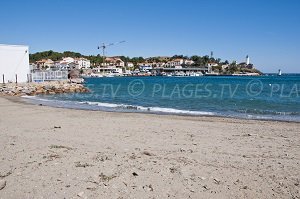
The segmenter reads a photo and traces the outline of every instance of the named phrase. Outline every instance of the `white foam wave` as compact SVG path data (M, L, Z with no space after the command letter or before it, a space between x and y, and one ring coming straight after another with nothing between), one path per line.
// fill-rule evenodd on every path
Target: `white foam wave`
M25 95L20 97L24 98L33 99L37 97L35 96L31 96Z
M86 101L84 102L77 102L80 104L94 105L102 107L113 108L115 108L119 106L118 104L107 103L95 102Z
M155 112L168 113L180 114L197 115L216 115L212 112L196 111L183 110L170 108L153 107L151 107L150 110Z
M96 102L91 102L88 101L84 102L80 102L78 103L83 104L94 105L107 108L112 108L130 110L134 110L143 111L160 113L173 114L179 114L198 115L216 115L212 112L196 111L183 110L170 108L156 107L148 107L131 105L123 104L104 103Z

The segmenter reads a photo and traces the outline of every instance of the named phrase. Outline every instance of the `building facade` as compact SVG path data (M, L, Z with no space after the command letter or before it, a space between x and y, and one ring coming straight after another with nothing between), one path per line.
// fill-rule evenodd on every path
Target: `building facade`
M0 83L17 82L27 82L29 79L30 70L29 63L29 48L28 46L16 45L10 45L0 44L0 72L1 78Z
M91 65L90 60L89 60L85 58L75 58L74 61L75 64L77 64L78 69L86 69L90 68Z

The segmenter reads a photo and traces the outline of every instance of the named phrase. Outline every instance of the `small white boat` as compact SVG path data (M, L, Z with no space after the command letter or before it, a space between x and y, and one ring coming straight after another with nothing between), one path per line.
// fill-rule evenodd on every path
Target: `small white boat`
M281 69L279 69L278 72L278 76L281 76L282 74Z

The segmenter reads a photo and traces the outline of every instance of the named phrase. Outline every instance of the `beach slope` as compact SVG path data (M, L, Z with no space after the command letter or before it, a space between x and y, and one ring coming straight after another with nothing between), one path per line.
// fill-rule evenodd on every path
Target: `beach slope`
M245 120L211 117L192 117L161 115L125 113L113 113L55 108L14 102L5 98L0 98L0 198L182 198L299 198L300 182L300 123L268 121Z

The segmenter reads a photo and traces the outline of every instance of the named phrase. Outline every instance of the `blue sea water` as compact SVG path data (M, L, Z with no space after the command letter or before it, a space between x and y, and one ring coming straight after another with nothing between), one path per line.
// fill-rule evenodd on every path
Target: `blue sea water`
M91 91L91 93L62 94L52 95L43 95L30 99L38 103L53 106L71 108L108 111L125 112L136 112L166 114L193 115L207 115L254 119L279 120L300 122L300 75L284 75L280 76L272 75L255 77L237 76L213 76L191 77L124 77L102 78L85 78L85 84Z

